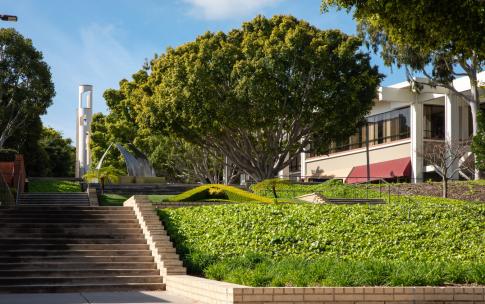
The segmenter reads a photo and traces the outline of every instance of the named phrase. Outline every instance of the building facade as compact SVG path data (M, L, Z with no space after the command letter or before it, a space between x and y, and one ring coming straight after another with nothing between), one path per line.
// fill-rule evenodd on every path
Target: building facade
M354 182L365 181L367 176L367 152L366 143L368 135L369 147L368 152L370 175L372 179L397 179L419 182L433 175L434 167L424 162L423 156L433 145L459 141L466 142L470 140L472 133L471 111L469 105L458 95L447 89L425 85L419 90L414 90L409 82L404 82L387 87L381 87L378 91L378 96L371 111L367 117L367 125L358 130L354 135L342 142L333 143L327 154L321 155L302 153L291 165L280 172L280 176L298 180L317 181L333 178L338 178L350 183ZM464 77L455 80L453 84L457 91L464 94L469 94L470 88L468 77ZM485 79L485 71L478 75L482 83ZM482 98L480 106L485 111L485 99ZM426 83L426 79L416 79L420 82ZM471 151L464 157L472 157ZM453 178L459 178L458 172Z

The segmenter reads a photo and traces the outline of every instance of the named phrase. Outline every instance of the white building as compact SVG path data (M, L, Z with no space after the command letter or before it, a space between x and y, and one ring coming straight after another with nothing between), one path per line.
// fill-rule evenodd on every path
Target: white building
M367 117L369 129L369 158L371 177L404 179L416 182L420 182L434 171L434 167L424 164L422 156L428 146L445 141L468 140L472 133L471 115L468 104L460 97L447 89L425 85L418 93L411 88L411 84L407 81L387 87L379 87L379 94L370 113ZM333 145L328 155L315 155L303 153L287 168L281 171L279 176L305 180L322 180L330 178L340 178L347 182L364 181L366 176L366 133L364 127L345 142ZM458 91L469 95L470 85L467 76L455 80L453 84ZM485 71L478 75L481 81L485 82ZM480 106L483 111L485 108L485 98L482 98ZM426 82L426 79L418 79L419 82Z

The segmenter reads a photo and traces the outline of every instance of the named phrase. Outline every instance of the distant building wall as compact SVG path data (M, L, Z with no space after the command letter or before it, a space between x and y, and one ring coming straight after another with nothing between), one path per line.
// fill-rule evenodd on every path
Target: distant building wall
M328 177L338 177L342 178L347 177L354 166L365 165L366 163L366 151L364 147L360 149L352 150L333 154L329 156L320 156L306 159L305 168L306 176L309 177L319 178ZM374 163L402 158L410 156L411 150L411 139L400 140L388 144L384 144L371 147L369 151L370 164Z

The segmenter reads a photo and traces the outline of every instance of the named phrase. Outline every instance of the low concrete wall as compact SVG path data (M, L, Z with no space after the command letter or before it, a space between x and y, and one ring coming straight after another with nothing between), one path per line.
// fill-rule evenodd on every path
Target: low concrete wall
M256 304L268 304L272 303L289 304L301 304L305 303L314 304L361 304L365 303L376 304L408 304L423 303L446 304L451 303L474 304L485 304L485 287L300 287L276 287L272 288L250 287L185 275L183 276L168 276L166 282L168 290L203 303L232 304L241 304L245 303Z
M90 204L90 206L99 206L98 196L97 193L96 189L90 188L88 187L86 191L87 192Z
M356 304L361 303L384 304L392 304L431 303L437 304L440 303L467 303L472 304L485 303L484 295L485 293L485 287L329 287L307 288L235 288L233 292L235 304L246 303L256 304L271 303L310 303L315 304L319 303Z
M238 288L244 288L246 286L216 281L187 275L173 275L171 276L167 276L165 281L167 290L184 296L200 303L204 303L225 304L234 303L235 291Z

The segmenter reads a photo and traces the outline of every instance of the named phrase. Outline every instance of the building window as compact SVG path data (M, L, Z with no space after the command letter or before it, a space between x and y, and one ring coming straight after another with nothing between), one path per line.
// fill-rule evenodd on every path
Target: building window
M301 155L302 154L298 153L297 157L296 157L291 161L289 165L289 169L290 173L296 172L300 172L301 170Z
M445 107L440 105L424 105L424 139L440 140L444 140L445 118Z
M410 107L404 107L387 112L367 117L369 132L369 145L371 146L379 144L387 143L402 139L410 138ZM365 147L366 143L366 127L365 125L358 129L356 133L348 139L334 143L333 142L327 154L356 149ZM314 152L310 157L317 156Z

